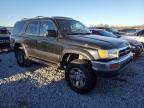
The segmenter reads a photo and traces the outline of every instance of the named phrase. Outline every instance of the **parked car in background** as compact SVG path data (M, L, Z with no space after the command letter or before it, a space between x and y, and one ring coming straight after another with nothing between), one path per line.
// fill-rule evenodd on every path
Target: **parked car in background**
M57 66L61 69L65 70L65 77L66 81L70 88L76 92L81 93L87 93L93 89L96 82L98 76L101 77L105 76L106 77L116 76L121 73L121 69L125 67L132 59L133 55L130 50L129 43L123 40L118 39L109 37L99 37L92 35L89 29L80 22L75 20L71 18L61 17L43 17L41 18L38 17L30 19L25 19L17 22L14 27L12 34L12 36L15 40L14 45L14 50L17 62L21 67L30 65L30 60L49 65L53 65Z
M139 30L139 31L130 36L126 36L129 38L134 39L142 43L144 48L144 30Z
M130 45L131 50L133 53L135 57L137 57L141 55L143 51L143 47L141 43L133 39L123 36L118 36L112 33L106 31L102 29L91 29L92 33L97 35L97 36L101 35L99 36L104 36L109 37L118 38L128 41Z
M10 32L6 29L8 28L1 27L0 30L0 49L3 50L1 49L6 49L10 50L11 47L10 42Z
M118 31L124 33L126 34L124 35L131 35L139 31L141 29L122 29Z
M113 28L107 27L96 27L96 29L102 29L106 31L110 32L118 36L123 35L124 35L124 33L117 30Z

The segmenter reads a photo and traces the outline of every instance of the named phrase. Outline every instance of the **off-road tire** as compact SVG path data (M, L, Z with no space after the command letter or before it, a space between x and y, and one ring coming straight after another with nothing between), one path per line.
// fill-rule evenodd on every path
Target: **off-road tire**
M78 60L80 59L76 60L75 60L69 63L65 71L65 77L66 81L70 88L76 92L81 94L85 94L89 92L94 88L97 78L93 71L91 66L88 62L84 60ZM79 88L73 85L71 81L69 75L70 77L70 73L71 69L74 69L72 68L77 68L79 69L84 73L86 81L85 79L85 85L81 88Z

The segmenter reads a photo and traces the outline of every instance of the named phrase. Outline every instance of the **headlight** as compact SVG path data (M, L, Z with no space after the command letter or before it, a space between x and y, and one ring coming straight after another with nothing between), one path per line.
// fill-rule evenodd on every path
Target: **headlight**
M109 50L103 50L102 49L98 50L98 51L100 59L107 59L118 58L119 56L119 51L115 49Z

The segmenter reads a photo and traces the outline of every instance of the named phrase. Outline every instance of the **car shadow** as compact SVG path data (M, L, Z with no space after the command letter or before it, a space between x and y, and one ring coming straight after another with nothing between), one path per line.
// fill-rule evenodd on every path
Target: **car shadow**
M27 67L19 67L16 61L15 56L13 52L1 52L0 55L0 79L5 78L16 75L17 74L21 74L19 73L24 74L26 73L24 72L33 72L38 69L46 66L44 66L44 65L33 62L32 61L31 66Z

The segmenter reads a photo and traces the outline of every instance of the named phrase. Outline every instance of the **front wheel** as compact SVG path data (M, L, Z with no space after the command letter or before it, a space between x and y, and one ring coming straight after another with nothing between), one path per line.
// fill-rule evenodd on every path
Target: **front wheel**
M90 92L94 87L96 82L96 78L97 79L95 74L93 72L90 65L87 61L81 60L75 60L70 63L68 65L65 71L65 78L67 82L71 89L78 93L83 94Z

